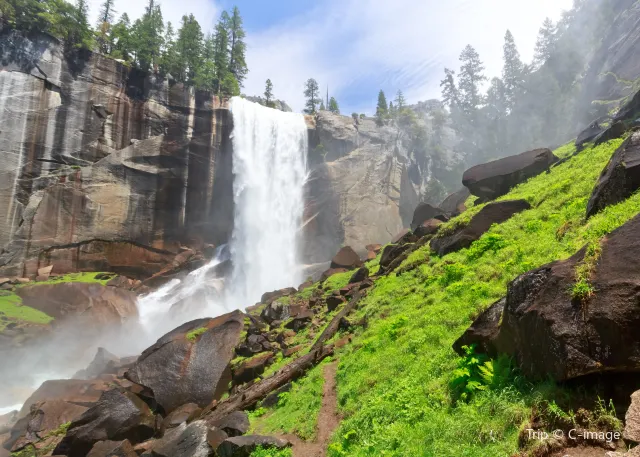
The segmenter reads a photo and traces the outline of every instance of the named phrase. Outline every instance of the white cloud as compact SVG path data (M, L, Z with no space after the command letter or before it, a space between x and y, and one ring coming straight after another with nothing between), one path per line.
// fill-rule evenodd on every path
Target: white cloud
M214 24L221 12L213 0L156 0L161 6L165 22L170 21L177 30L183 15L193 13L205 33L213 29ZM117 18L126 11L132 22L143 15L148 2L145 0L115 0L115 9L117 13ZM89 0L91 23L95 25L99 13L100 7L104 0Z
M546 16L558 19L562 10L571 7L572 0L453 0L447 1L419 0L327 0L313 11L248 37L249 48L247 57L250 73L245 85L246 94L260 94L264 89L264 81L270 77L274 83L276 96L285 99L298 111L303 107L303 82L310 77L317 78L323 90L327 85L340 102L364 87L372 86L370 101L342 102L343 112L372 111L379 87L391 93L402 88L410 102L439 96L439 83L445 66L459 68L458 55L466 44L471 44L479 51L490 77L501 72L502 46L506 28L511 29L524 60L531 59L538 29Z

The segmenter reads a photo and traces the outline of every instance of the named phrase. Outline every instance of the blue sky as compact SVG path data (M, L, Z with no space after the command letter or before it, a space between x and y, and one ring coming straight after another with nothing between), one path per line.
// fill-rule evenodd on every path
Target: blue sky
M205 31L210 29L223 10L238 6L244 19L248 43L247 62L250 70L243 92L249 95L262 94L266 78L273 80L275 96L287 101L298 112L304 105L303 82L310 77L317 79L323 92L329 87L330 94L336 97L343 113L359 112L373 113L379 88L385 90L389 99L400 88L410 103L440 96L439 84L445 66L459 69L458 56L466 44L472 44L478 51L485 64L487 77L500 75L503 37L507 29L511 29L524 60L531 59L538 29L546 16L559 20L562 10L571 7L572 0L270 0L160 0L166 20L177 23L183 13L194 12ZM120 13L126 11L133 17L141 15L147 0L116 0L116 7ZM97 14L99 0L92 0L92 13Z

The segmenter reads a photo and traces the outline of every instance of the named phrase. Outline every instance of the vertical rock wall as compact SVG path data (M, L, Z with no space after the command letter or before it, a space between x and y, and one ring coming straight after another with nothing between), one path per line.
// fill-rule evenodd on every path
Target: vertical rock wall
M181 244L221 243L227 240L232 229L233 205L230 144L231 118L224 103L206 93L196 93L182 86L132 69L112 59L88 52L64 53L57 40L45 35L27 37L5 29L0 35L0 155L0 236L0 270L5 274L33 274L38 267L53 263L57 272L102 269L126 271L141 276L157 271L176 253Z

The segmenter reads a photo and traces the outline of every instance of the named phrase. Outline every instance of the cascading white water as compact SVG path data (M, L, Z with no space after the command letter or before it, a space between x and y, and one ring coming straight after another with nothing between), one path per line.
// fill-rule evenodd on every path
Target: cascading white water
M228 298L238 306L245 307L258 301L262 293L289 286L296 286L302 281L299 259L300 231L304 207L304 186L306 178L307 130L303 115L267 108L239 97L235 97L230 101L233 118L233 163L235 212L234 229L231 245L231 254L234 267Z

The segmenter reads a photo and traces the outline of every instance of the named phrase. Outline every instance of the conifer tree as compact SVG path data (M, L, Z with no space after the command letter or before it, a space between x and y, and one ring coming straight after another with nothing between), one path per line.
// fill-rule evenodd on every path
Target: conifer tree
M216 88L215 59L215 37L210 32L204 40L202 48L201 63L197 66L195 75L193 80L194 84L197 89L206 90L211 92L215 92Z
M306 81L304 94L307 99L304 112L308 114L316 114L318 105L320 101L319 90L319 86L316 80L311 78Z
M453 111L455 106L459 105L459 95L458 90L456 86L455 79L455 71L445 68L445 78L441 81L440 85L442 89L442 97L443 103L447 106Z
M533 63L535 68L538 68L544 64L551 56L555 48L557 40L557 28L551 19L547 17L539 31L536 43Z
M168 21L166 28L165 37L164 35L162 55L160 61L160 66L163 73L170 75L175 79L178 78L181 73L180 64L181 64L176 41L175 32L172 23Z
M324 100L321 100L320 102L319 111L325 111L326 109L326 107L324 103Z
M336 99L332 96L330 99L328 109L333 113L339 114L340 112L338 103Z
M378 101L376 109L376 120L377 124L381 126L384 122L387 117L388 113L388 107L386 97L383 91L384 90L380 90L378 96Z
M266 106L268 107L272 107L273 105L273 85L270 79L267 79L265 85L265 91L264 93Z
M157 66L163 41L164 27L160 6L155 3L155 0L149 0L144 16L140 19L136 20L134 24L132 33L133 37L133 46L135 50L135 56L139 67L145 71Z
M112 57L128 61L130 61L132 57L132 47L131 26L129 16L124 12L119 21L113 26L112 33L112 41L113 45L110 53Z
M97 25L97 32L98 50L104 54L109 54L113 44L111 34L112 26L115 14L114 5L114 0L104 0L99 13Z
M520 58L513 36L509 30L506 31L503 51L504 65L502 75L502 81L504 99L506 103L506 107L508 111L512 110L515 103L517 92L522 88L524 73L524 66Z
M477 52L470 44L461 52L460 60L462 64L460 69L458 91L462 110L468 115L474 114L479 108L482 103L482 95L480 91L480 85L486 78L483 73L485 68L483 65Z
M73 19L71 22L71 26L67 31L67 44L75 47L89 49L93 47L93 33L88 21L88 11L89 9L87 0L77 0L76 2L75 11L73 11Z
M402 91L398 90L395 101L396 103L396 109L399 111L403 109L406 105L406 102Z
M247 65L245 60L246 46L244 39L246 35L243 26L243 21L238 8L234 7L231 14L224 12L222 17L227 29L229 44L229 70L234 76L241 88L248 71Z
M201 60L203 35L199 24L192 13L189 15L184 15L182 19L182 25L178 33L178 38L176 42L179 58L179 65L182 70L181 81L192 84L198 67L202 64Z

